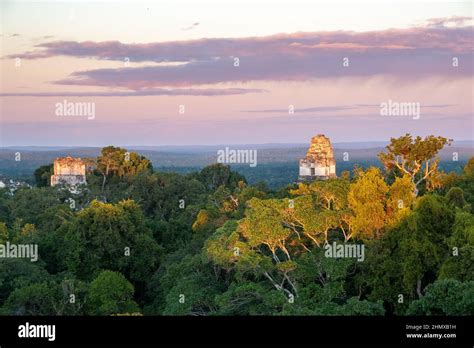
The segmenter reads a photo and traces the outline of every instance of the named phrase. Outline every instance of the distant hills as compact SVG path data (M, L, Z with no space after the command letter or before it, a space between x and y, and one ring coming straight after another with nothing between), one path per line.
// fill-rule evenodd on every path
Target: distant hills
M231 144L209 145L162 145L156 146L124 145L114 145L132 150L155 151L161 152L184 153L199 153L214 152L227 146L240 149L280 149L303 148L308 148L309 142L307 143L277 143L255 144ZM5 150L41 151L65 151L74 150L83 151L101 149L97 146L91 147L51 146L8 146L6 147L0 147L0 151ZM360 149L381 148L386 146L389 143L385 141L370 141L368 142L343 142L333 143L334 149ZM474 148L474 140L461 140L453 142L452 147L470 148Z
M279 187L296 180L298 173L298 165L299 159L305 156L309 144L255 144L253 145L164 146L123 146L131 151L136 151L150 159L155 169L162 171L171 171L184 173L200 169L217 161L217 151L223 149L227 146L231 149L257 149L257 167L251 168L246 164L233 165L233 168L245 176L252 183L263 180L267 182L271 187ZM58 157L70 156L83 158L88 157L95 157L100 154L101 147L23 146L25 147L6 147L0 148L0 176L17 178L32 181L34 170L40 166L51 163ZM379 166L378 153L384 150L385 142L360 142L356 143L333 143L337 165L338 176L342 170L351 170L355 164L364 167L372 165ZM467 160L474 155L474 141L455 141L453 145L444 149L440 152L441 168L447 171L459 171ZM15 152L20 152L22 161L15 161ZM458 163L452 160L454 151L458 154ZM343 160L346 151L349 157L347 162Z

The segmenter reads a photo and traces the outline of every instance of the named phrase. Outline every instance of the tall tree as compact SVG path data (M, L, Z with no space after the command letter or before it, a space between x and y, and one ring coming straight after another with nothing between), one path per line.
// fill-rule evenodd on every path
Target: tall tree
M88 314L95 315L107 315L129 313L135 313L139 311L138 306L133 299L134 286L120 273L107 270L102 272L91 282L89 292L87 298L87 302Z
M349 218L351 229L355 236L360 239L371 239L380 237L381 233L387 222L386 204L389 187L384 181L378 168L372 167L366 171L358 170L356 173L356 181L350 185L348 197L349 207L353 210L353 215Z
M121 159L125 152L123 149L117 148L112 146L108 146L101 149L101 155L97 157L97 168L103 177L102 190L104 189L107 178L111 172L117 171L120 165Z
M141 172L152 168L151 162L143 156L141 156L134 152L129 152L125 149L119 147L109 146L103 148L100 156L97 157L97 169L103 175L102 188L103 191L108 176L112 174L116 175L121 178L125 177L129 179Z
M414 184L414 194L418 195L419 189L419 185L425 182L426 188L431 189L439 186L439 173L438 169L439 159L435 157L446 144L450 145L452 141L440 136L437 137L432 135L425 137L424 139L419 136L414 138L409 134L396 138L391 138L390 143L386 148L387 152L380 153L379 157L387 171L391 171L395 169L402 175L408 175Z

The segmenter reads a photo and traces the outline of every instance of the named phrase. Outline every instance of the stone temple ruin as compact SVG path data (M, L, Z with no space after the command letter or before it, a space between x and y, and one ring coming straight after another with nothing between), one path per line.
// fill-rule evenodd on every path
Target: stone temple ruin
M59 184L65 184L73 186L81 184L86 184L86 165L80 158L65 157L61 158L57 158L54 162L54 175L51 176L51 186L55 186Z
M299 181L309 181L317 179L326 179L336 177L336 163L332 146L329 138L321 134L320 134L313 137L305 158L301 159L299 163Z

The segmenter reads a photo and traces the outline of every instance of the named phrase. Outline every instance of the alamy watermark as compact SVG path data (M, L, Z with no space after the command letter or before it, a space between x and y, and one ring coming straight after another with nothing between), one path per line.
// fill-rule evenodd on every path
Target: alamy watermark
M408 116L415 120L419 119L421 115L420 106L420 102L399 102L393 101L389 99L387 102L382 102L380 105L380 116Z
M50 341L55 341L55 336L56 338L55 332L56 332L55 328L56 328L54 324L49 324L51 325L45 324L46 325L31 324L28 322L18 327L18 338L46 338Z
M235 150L237 149L231 149L227 147L224 149L218 150L217 153L218 156L217 161L218 163L233 164L248 164L252 167L256 167L257 163L257 150L245 149Z
M60 116L65 117L65 116L74 117L86 117L90 120L95 119L95 102L68 102L65 98L63 101L55 104L55 112L56 116Z
M363 262L365 258L365 244L338 243L334 242L331 244L327 243L324 247L325 251L325 257L330 258L356 258L358 262Z
M0 258L21 258L30 259L31 262L36 262L38 259L38 244L13 244L7 241L5 244L0 244Z

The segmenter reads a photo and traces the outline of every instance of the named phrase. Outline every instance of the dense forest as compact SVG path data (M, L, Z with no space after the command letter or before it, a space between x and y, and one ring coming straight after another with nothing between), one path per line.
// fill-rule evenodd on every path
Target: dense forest
M39 259L0 258L0 313L4 315L469 315L474 315L474 157L467 162L461 173L446 173L438 167L437 153L450 142L445 138L431 136L424 138L407 135L392 140L379 157L378 166L343 171L338 178L304 183L291 183L278 190L270 189L264 182L249 186L245 177L223 164L211 165L197 172L182 174L155 171L147 157L113 146L105 147L97 158L91 158L86 185L73 190L66 187L48 185L53 165L40 166L35 172L36 186L0 190L0 244L38 245ZM351 245L364 251L362 259L328 252Z

